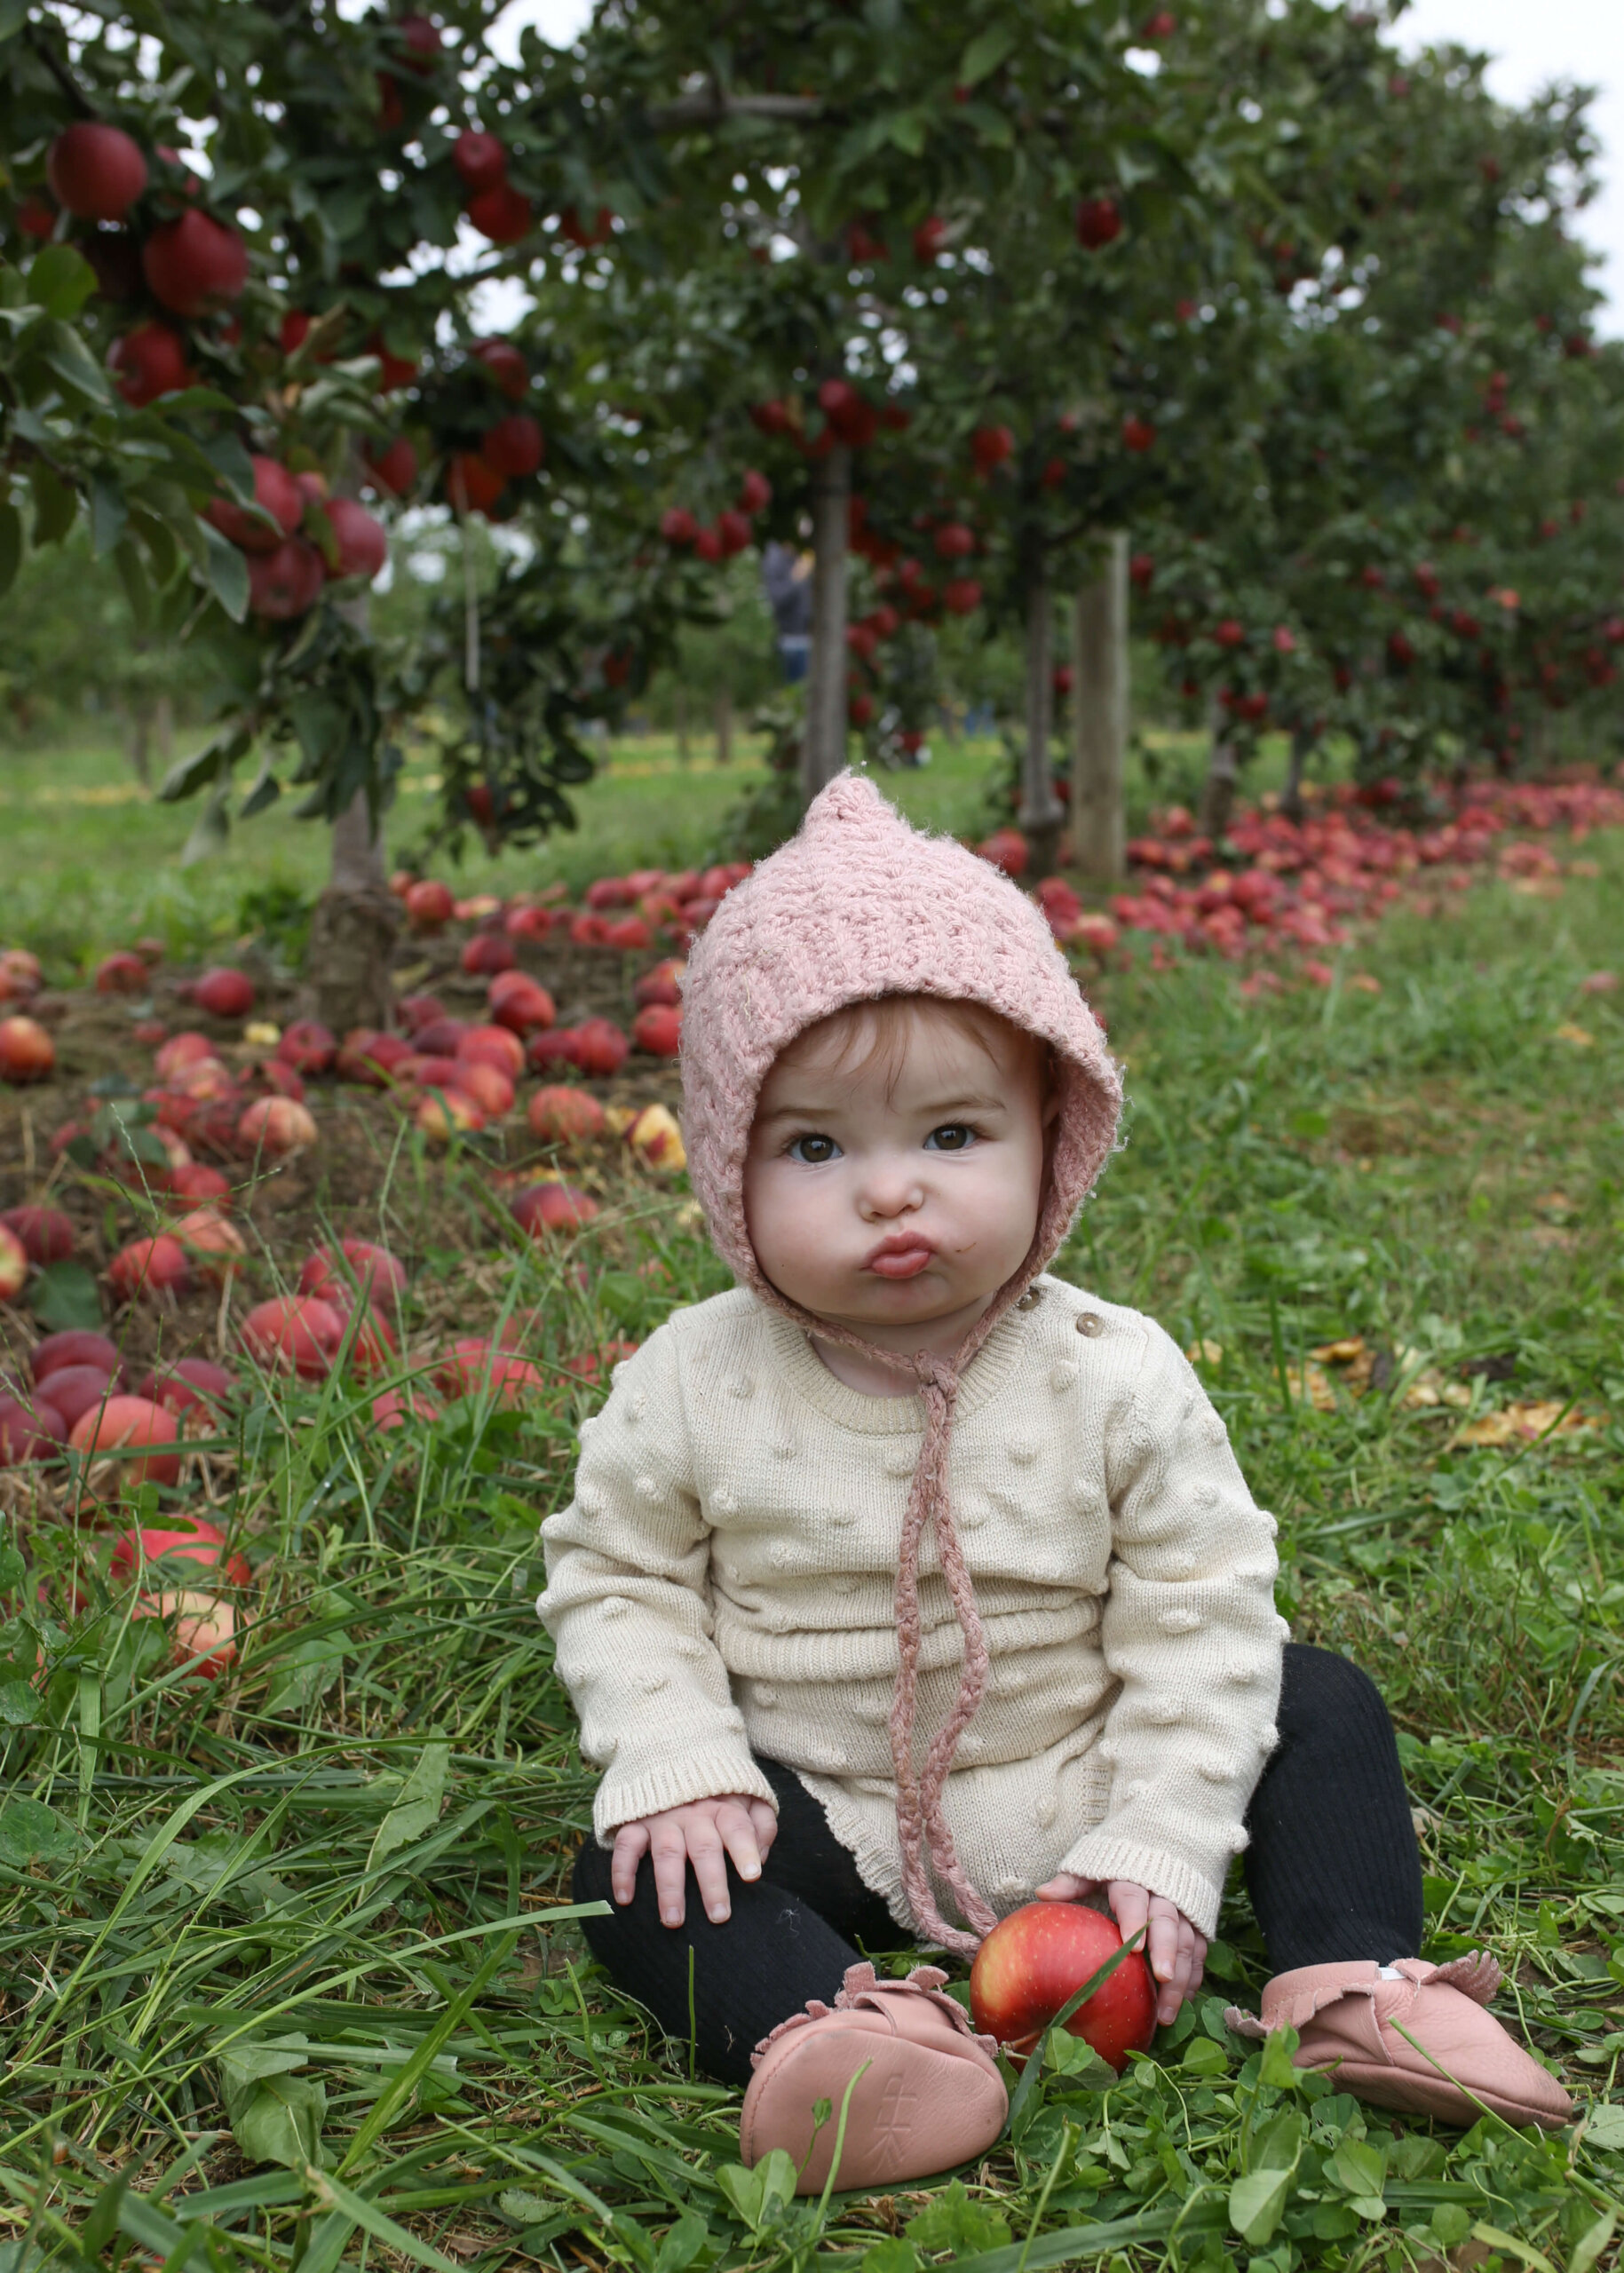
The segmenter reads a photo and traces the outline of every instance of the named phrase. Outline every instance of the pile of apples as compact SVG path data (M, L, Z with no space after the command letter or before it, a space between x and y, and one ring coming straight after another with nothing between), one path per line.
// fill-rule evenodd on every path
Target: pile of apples
M12 1085L24 1085L47 1078L55 1066L55 1046L48 1029L23 1009L0 1015L0 1079ZM0 1003L30 1004L43 986L43 973L38 957L27 949L11 948L0 951Z
M434 937L454 921L472 924L475 932L461 952L464 974L484 976L517 964L516 941L567 939L573 945L631 953L646 952L662 931L683 948L713 915L724 897L750 873L751 863L735 862L677 872L649 868L598 879L588 887L579 909L564 904L562 885L503 900L491 893L457 899L444 883L399 871L391 882L415 933ZM469 802L489 802L489 789L479 783Z

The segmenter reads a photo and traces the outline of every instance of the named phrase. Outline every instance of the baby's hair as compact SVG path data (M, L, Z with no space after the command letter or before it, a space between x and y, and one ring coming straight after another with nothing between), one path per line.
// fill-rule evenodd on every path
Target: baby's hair
M780 1065L828 1054L835 1070L849 1071L860 1078L877 1064L883 1069L889 1101L901 1073L910 1033L923 1017L935 1017L952 1026L981 1049L1000 1073L1005 1073L1016 1055L1032 1050L1041 1057L1041 1088L1046 1099L1053 1088L1052 1053L1047 1045L981 1003L922 993L886 994L850 1004L804 1030L780 1054Z

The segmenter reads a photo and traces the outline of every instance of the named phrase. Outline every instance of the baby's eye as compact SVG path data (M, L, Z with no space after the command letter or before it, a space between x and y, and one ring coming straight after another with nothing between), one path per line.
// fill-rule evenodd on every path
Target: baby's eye
M945 1124L931 1131L926 1141L926 1147L948 1152L962 1152L972 1146L977 1140L976 1132L966 1124Z
M796 1137L788 1146L788 1156L802 1164L822 1165L840 1156L840 1148L834 1139L823 1134L809 1133Z

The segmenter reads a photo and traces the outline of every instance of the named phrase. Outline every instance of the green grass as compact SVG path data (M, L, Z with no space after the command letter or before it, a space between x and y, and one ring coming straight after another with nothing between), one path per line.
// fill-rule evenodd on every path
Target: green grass
M388 1439L362 1427L363 1391L266 1391L209 1462L208 1496L257 1565L242 1664L216 1691L166 1668L162 1638L103 1577L106 1536L12 1493L28 1582L13 1564L0 1673L1 2214L4 2273L44 2262L288 2266L622 2266L640 2273L820 2265L895 2273L946 2261L995 2273L1065 2263L1338 2270L1475 2262L1584 2272L1624 2194L1624 996L1578 994L1586 972L1624 966L1624 842L1597 839L1605 875L1546 903L1485 883L1445 922L1397 916L1356 961L1382 983L1246 1005L1222 964L1113 977L1100 992L1132 1098L1128 1136L1061 1269L1219 1349L1207 1374L1259 1500L1279 1516L1283 1603L1297 1633L1357 1656L1390 1698L1423 1831L1430 1955L1492 1945L1510 1974L1500 2003L1590 2109L1591 2135L1537 2142L1488 2119L1465 2135L1391 2121L1226 2034L1222 2006L1254 1994L1264 1968L1243 1898L1228 1905L1207 1991L1120 2084L1051 2064L1022 2110L1020 2134L949 2184L794 2206L736 2169L736 2097L702 2081L596 1973L566 1913L568 1852L589 1822L591 1784L535 1614L537 1519L567 1494L575 1424L594 1394L574 1380L517 1413L470 1410ZM724 1284L683 1195L608 1178L613 1208L566 1259L516 1250L472 1161L448 1169L408 1148L353 1230L383 1233L414 1258L414 1342L535 1309L536 1352L555 1366ZM1351 1334L1398 1359L1389 1383L1321 1413L1291 1390L1314 1346ZM1597 1425L1511 1451L1457 1444L1461 1424L1511 1400L1575 1402ZM1405 1403L1418 1373L1476 1405Z

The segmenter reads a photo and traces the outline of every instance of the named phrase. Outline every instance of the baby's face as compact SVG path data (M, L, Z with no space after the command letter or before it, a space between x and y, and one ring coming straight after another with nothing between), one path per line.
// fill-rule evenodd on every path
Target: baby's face
M777 1060L761 1090L744 1176L749 1235L764 1275L789 1299L886 1347L905 1349L937 1342L945 1324L962 1334L1026 1256L1036 1226L1045 1173L1046 1129L1055 1110L1046 1097L1043 1053L1034 1041L999 1020L985 1019L973 1030L927 998L892 1007L877 1035L872 1011L844 1011L811 1029Z

